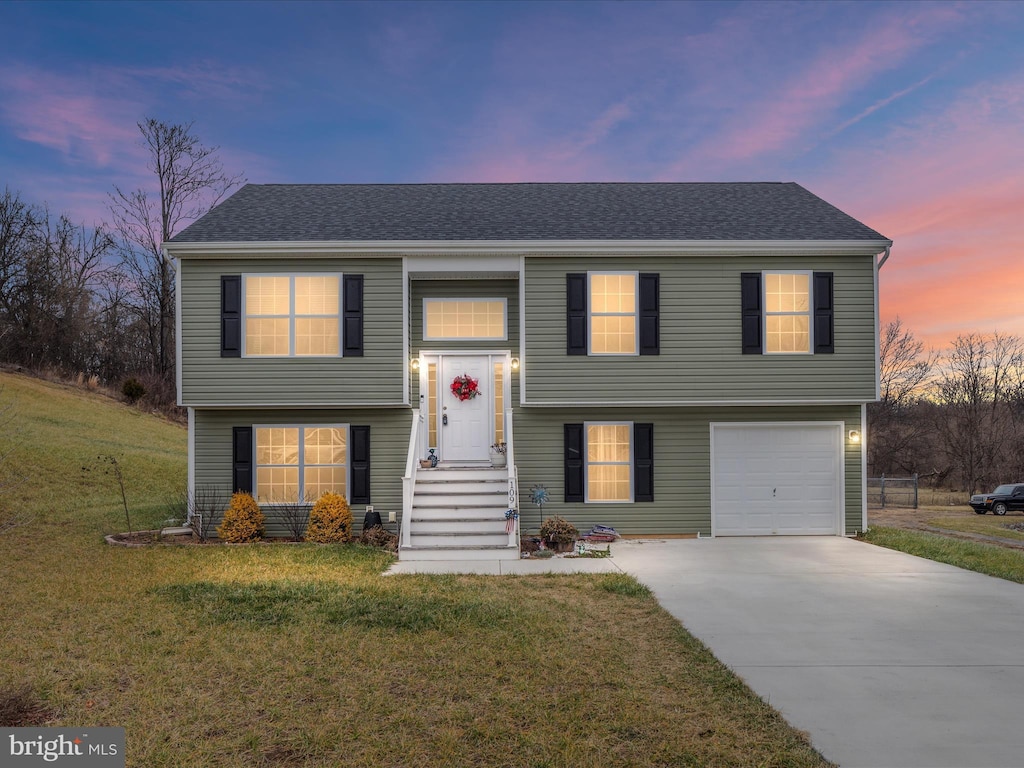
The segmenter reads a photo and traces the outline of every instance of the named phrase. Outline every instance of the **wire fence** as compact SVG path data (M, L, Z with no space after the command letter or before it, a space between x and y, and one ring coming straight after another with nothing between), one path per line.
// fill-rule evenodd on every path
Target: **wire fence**
M867 482L868 506L884 508L889 507L902 507L918 509L919 503L919 476L915 474L911 477L887 477L883 475L877 478L868 478Z

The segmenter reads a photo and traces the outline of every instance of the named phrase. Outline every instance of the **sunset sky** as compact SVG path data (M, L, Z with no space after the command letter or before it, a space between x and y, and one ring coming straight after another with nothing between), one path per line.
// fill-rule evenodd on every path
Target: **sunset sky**
M302 3L110 3L0 2L0 184L87 225L106 219L105 199L114 184L129 188L150 183L135 123L146 117L190 123L205 143L219 146L226 169L256 182L650 181L796 181L896 241L881 278L882 322L898 315L918 337L937 347L961 332L1024 331L1024 2L912 3L585 3Z

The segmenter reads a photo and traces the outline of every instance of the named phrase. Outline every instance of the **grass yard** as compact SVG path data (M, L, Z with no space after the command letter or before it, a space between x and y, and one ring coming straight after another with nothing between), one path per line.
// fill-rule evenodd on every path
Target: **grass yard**
M1004 527L1009 524L1024 524L1024 517L1017 513L1011 513L1003 517L999 517L991 515L980 516L972 512L970 517L961 516L955 517L939 517L927 520L928 524L944 529L970 533L974 533L1008 539L1024 541L1024 531L1016 530Z
M492 577L416 576L380 578L392 556L369 548L298 545L109 547L101 535L125 529L115 479L96 469L95 456L116 455L122 465L137 528L163 521L185 481L185 429L92 395L9 375L0 375L1 398L15 400L18 430L11 468L28 480L0 501L32 513L34 521L0 536L0 695L27 687L51 712L50 725L127 727L128 766L148 768L171 766L828 766L809 744L660 608L646 588L627 576Z
M941 535L886 527L871 527L863 539L868 542L951 565L1024 584L1024 551L947 537Z

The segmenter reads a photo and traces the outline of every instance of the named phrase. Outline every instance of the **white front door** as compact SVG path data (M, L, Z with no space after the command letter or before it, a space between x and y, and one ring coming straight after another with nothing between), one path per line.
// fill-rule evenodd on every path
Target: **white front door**
M441 357L441 374L439 382L438 408L439 412L438 427L439 456L442 461L455 462L488 461L493 427L492 405L494 398L490 361L488 355L445 356ZM478 382L478 395L468 399L462 400L452 392L452 384L456 377L467 376Z

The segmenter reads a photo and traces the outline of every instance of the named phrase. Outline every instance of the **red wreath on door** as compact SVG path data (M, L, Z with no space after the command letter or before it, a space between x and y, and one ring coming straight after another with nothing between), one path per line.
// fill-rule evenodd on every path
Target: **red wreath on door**
M450 387L452 394L461 401L471 400L480 394L477 380L464 373L454 378Z

